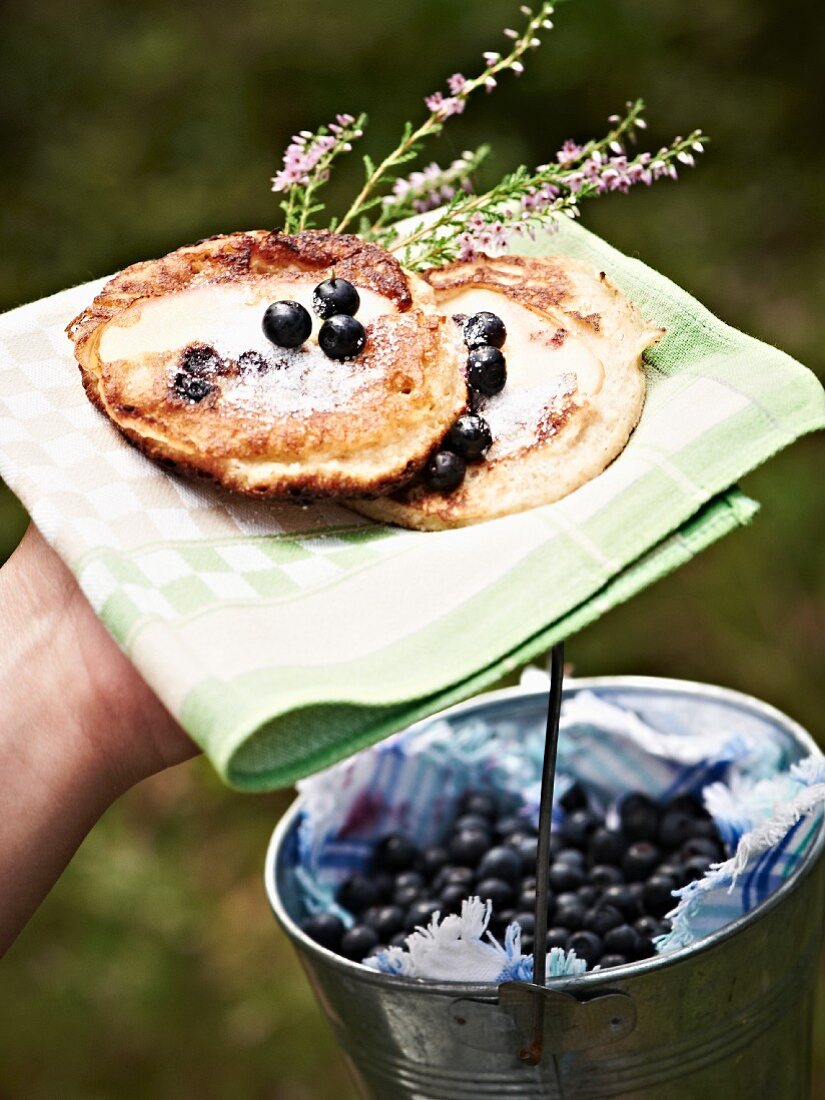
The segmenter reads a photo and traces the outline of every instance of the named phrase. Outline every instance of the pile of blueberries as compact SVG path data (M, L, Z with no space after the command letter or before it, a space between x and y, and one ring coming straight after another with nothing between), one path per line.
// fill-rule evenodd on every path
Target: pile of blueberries
M655 956L654 938L670 930L665 916L677 903L671 891L704 874L711 863L727 858L725 847L711 818L697 800L685 794L660 805L642 792L628 793L619 804L617 828L610 828L577 782L559 800L565 816L551 834L550 851L547 946L574 950L589 966L610 967ZM336 901L357 920L349 930L336 915L322 914L308 918L301 927L316 943L357 962L389 946L404 946L407 936L419 926L427 925L434 913L459 913L464 899L473 895L492 902L491 932L500 938L513 920L521 925L523 953L532 953L535 942L537 835L532 825L488 791L470 790L461 799L449 833L442 844L419 848L411 838L401 833L384 836L375 846L370 872L351 876L339 888Z
M364 327L355 317L360 305L360 297L353 283L334 275L314 288L312 299L312 309L323 321L318 334L318 342L321 349L328 357L337 360L348 359L360 353L364 346L366 338ZM265 311L262 326L268 340L279 347L293 349L302 345L310 336L313 322L309 311L297 301L283 300L270 304Z
M507 374L506 361L501 349L506 339L506 328L502 320L491 312L481 311L469 317L459 314L454 315L453 320L462 327L464 341L469 350L467 365L467 374L472 406L476 404L479 395L490 397L500 392L505 385ZM424 480L429 488L446 493L458 487L465 479L467 463L481 460L492 444L492 435L487 421L472 410L456 420L439 450L432 456L424 470Z

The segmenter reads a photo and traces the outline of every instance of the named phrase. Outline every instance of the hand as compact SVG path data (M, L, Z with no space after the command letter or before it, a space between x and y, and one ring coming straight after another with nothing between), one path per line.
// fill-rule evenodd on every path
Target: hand
M15 552L0 572L0 884L0 953L38 905L96 819L118 796L139 780L195 754L196 748L107 633L68 570L32 524Z

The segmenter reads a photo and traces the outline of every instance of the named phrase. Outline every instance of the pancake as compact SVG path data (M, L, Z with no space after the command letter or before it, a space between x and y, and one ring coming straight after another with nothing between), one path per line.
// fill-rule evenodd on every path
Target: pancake
M404 271L392 255L353 236L313 230L294 235L254 231L214 237L155 260L132 265L107 283L92 305L68 326L88 397L134 445L167 467L203 475L235 491L259 497L302 499L381 493L401 485L420 468L467 402L463 345L453 322L436 311L434 292L425 281ZM278 348L263 335L261 322L268 303L295 299L311 311L312 291L333 272L356 285L362 301L357 315L368 335L362 353L343 361L328 358L317 345L318 319L313 316L313 336L298 350ZM180 379L196 373L208 395L195 401L180 391Z
M563 257L536 258L507 256L454 263L424 274L436 292L439 310L447 317L469 316L480 311L491 311L503 320L508 333L502 349L508 369L506 386L494 397L475 396L473 407L489 424L494 442L482 461L468 465L464 482L450 493L430 490L420 480L378 501L350 501L351 506L367 516L407 527L432 530L464 526L557 501L600 473L623 449L640 416L644 402L645 382L641 359L643 351L659 339L663 332L645 321L635 306L610 283L605 274L582 262Z

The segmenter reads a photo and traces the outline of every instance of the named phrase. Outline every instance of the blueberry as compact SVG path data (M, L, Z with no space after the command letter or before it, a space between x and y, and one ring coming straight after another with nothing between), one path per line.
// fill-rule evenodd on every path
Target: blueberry
M359 962L365 958L373 948L379 944L379 938L374 929L366 925L356 925L344 934L340 942L339 953L346 958Z
M481 311L468 318L464 324L464 340L467 347L473 349L483 345L489 345L496 348L501 348L506 338L506 327L499 317L489 311Z
M579 900L562 904L558 902L553 920L556 924L572 930L581 928L583 924L586 910L583 904Z
M521 949L524 954L532 954L534 950L535 938L533 934L522 934L521 939Z
M684 843L694 835L693 830L696 822L694 817L681 811L670 810L663 814L659 822L658 841L664 847L670 849L680 848Z
M198 344L187 347L182 354L180 360L180 368L189 374L207 374L216 372L221 370L224 364L222 359L214 347L207 345Z
M428 879L432 878L449 862L449 854L446 848L439 845L431 845L420 852L415 861L415 868Z
M470 413L461 416L457 419L449 431L445 442L449 449L469 461L481 458L492 444L492 434L486 419L476 414Z
M396 905L406 910L417 901L420 899L421 893L420 888L414 886L396 887L391 900Z
M633 924L634 929L639 935L650 939L661 934L662 930L660 923L653 916L645 915L637 919Z
M690 794L685 794L674 797L664 807L666 813L672 811L686 813L695 818L707 818L708 816L706 809L696 797Z
M314 289L312 299L312 307L314 312L323 319L327 319L335 315L345 315L354 316L360 305L360 297L354 285L345 279L333 277L322 282Z
M565 847L558 850L553 860L554 863L573 865L578 868L583 868L585 863L585 858L582 852L578 849Z
M393 875L388 872L377 872L372 875L372 879L380 901L383 902L389 902L395 889L395 880Z
M623 799L619 808L619 813L622 829L630 841L648 840L652 841L657 838L659 819L659 811L655 802L645 794L639 793L631 793Z
M626 842L621 833L604 827L598 827L590 836L588 844L588 852L591 863L602 865L606 864L618 865L627 846Z
M408 932L412 932L419 926L427 926L435 912L440 911L441 907L438 899L422 899L413 903L408 909L404 919L404 929Z
M527 888L522 887L521 891L518 895L516 904L519 911L529 911L534 912L537 898L535 887Z
M465 897L472 892L471 888L475 880L475 874L470 868L445 865L436 875L433 880L433 888L437 891L443 891L446 887L456 885L465 889Z
M466 462L461 456L450 450L442 450L435 453L430 459L425 467L423 476L426 484L432 490L442 492L449 492L454 490L463 482L466 472Z
M535 931L535 918L534 913L527 911L519 911L514 919L521 925L522 934L532 936Z
M675 888L679 888L687 883L688 879L685 873L684 867L684 863L672 854L666 861L659 865L655 873L668 876L673 880Z
M377 868L398 872L411 868L418 854L418 849L411 839L402 834L390 834L380 841L375 850L374 861Z
M505 356L496 348L486 344L471 351L467 361L469 386L487 396L492 396L500 392L505 385L507 373Z
M645 882L642 897L644 909L649 914L655 917L662 917L676 905L676 900L673 896L672 892L675 887L673 879L668 876L658 873L653 875Z
M514 849L517 853L519 857L523 874L531 873L535 871L537 862L537 855L538 843L537 838L531 837L523 837L514 845Z
M264 314L262 325L264 334L272 343L285 348L297 348L307 340L312 330L312 320L310 314L300 303L293 301L278 301L269 305Z
M571 933L570 928L559 926L555 926L552 928L548 929L546 937L546 944L548 951L554 947L564 948Z
M213 387L207 380L179 371L175 376L173 386L177 394L195 405L205 399L212 391Z
M590 835L602 824L602 820L590 811L586 809L580 809L569 814L563 822L559 830L562 840L572 847L583 850L587 847Z
M508 926L516 918L516 910L512 908L508 908L493 912L491 919L491 930L496 935L503 936Z
M631 956L633 960L638 961L648 958L653 957L657 954L655 946L650 938L639 936L636 946Z
M574 781L565 792L558 800L558 804L565 812L569 814L577 810L586 809L588 805L588 797L584 788L578 781Z
M603 944L601 938L594 932L587 930L573 932L568 939L566 946L568 950L573 950L579 958L584 960L590 968L597 963L603 952Z
M609 864L597 864L590 869L589 876L589 880L592 885L603 888L612 885L621 884L624 880L624 876L619 868Z
M536 829L525 818L515 815L508 815L497 818L494 824L494 829L496 836L502 839L513 836L518 833L524 836L536 836Z
M463 901L469 896L470 892L467 888L458 883L449 883L441 890L440 897L443 912L456 914L460 912Z
M576 895L583 905L587 907L591 907L599 900L602 891L598 886L588 882L576 891Z
M335 314L324 321L319 331L318 342L321 349L330 359L343 360L351 358L359 354L363 349L366 339L366 333L362 324L356 319L346 314Z
M713 863L725 857L720 845L709 839L705 838L693 837L682 846L679 853L680 858L685 861L698 857L704 857Z
M449 855L458 864L469 867L475 867L487 850L489 843L489 836L485 831L478 829L468 829L454 834L449 843Z
M534 874L527 874L522 879L522 890L535 890L537 883L536 878Z
M584 869L569 863L556 861L551 867L549 873L550 885L555 892L575 891L586 883L586 875Z
M462 813L479 815L491 820L495 818L498 812L498 803L496 797L489 792L472 790L465 792L459 804Z
M627 956L631 955L635 951L639 934L635 929L626 923L622 923L608 930L603 937L605 951L614 952Z
M684 872L687 882L702 878L713 861L703 856L694 856L686 861L684 865Z
M389 946L402 948L406 947L406 943L409 933L401 932L391 938L389 942Z
M332 951L337 951L346 929L342 921L337 916L322 913L307 918L301 925L303 932L320 945Z
M648 841L638 841L629 847L622 858L621 867L628 881L640 881L648 877L661 860L661 852L657 847Z
M456 833L467 829L481 829L490 833L492 827L489 818L477 813L469 812L463 814L454 821L453 829Z
M379 893L370 877L362 874L355 874L348 879L339 887L336 898L339 904L348 911L357 914L377 903L379 899Z
M478 878L499 878L515 886L521 877L521 861L518 854L513 848L506 846L497 846L488 850L481 859L478 866Z
M396 934L402 930L404 918L404 911L397 905L379 907L373 919L369 922L383 942L388 942Z
M487 877L478 882L474 893L484 901L489 900L496 910L510 907L514 900L514 892L511 884L499 878L493 877Z
M425 881L424 877L420 871L416 870L405 870L396 875L394 881L395 889L412 888L418 891L423 888Z
M615 928L624 923L624 917L619 909L610 905L601 905L590 909L584 914L583 925L586 929L603 937L609 930Z
M238 366L242 373L251 374L258 373L262 373L268 369L270 365L270 361L264 356L258 352L249 350L242 353L238 359Z
M628 961L625 955L617 953L607 953L601 956L599 965L603 968L610 968L618 966L625 965Z
M618 909L626 919L634 919L641 914L640 901L629 885L615 885L606 887L603 892L600 904L612 906Z

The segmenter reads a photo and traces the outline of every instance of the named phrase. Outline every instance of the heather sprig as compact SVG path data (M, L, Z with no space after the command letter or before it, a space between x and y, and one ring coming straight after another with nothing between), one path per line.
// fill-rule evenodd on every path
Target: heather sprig
M451 200L459 193L473 193L473 176L490 151L490 146L485 144L474 150L465 151L449 165L443 168L434 162L423 168L395 181L391 193L382 199L380 215L370 228L369 236L374 237L382 226L438 207Z
M629 157L622 139L645 127L642 101L629 105L624 119L613 116L614 128L605 138L580 146L566 141L553 163L541 165L532 172L522 165L483 195L458 195L434 218L418 223L401 238L390 230L381 241L415 271L457 259L470 259L479 252L492 253L506 249L513 237L533 237L538 229L553 229L559 216L578 217L580 200L612 191L625 192L638 183L648 185L663 177L676 179L679 165L693 166L696 154L702 152L707 139L698 129L685 138L679 137L656 153L642 152Z
M524 71L523 57L527 51L540 46L539 31L552 28L550 17L554 9L552 1L541 4L537 14L525 5L521 10L528 17L526 26L521 33L507 27L504 34L514 42L506 56L492 51L484 54L485 67L479 75L470 79L459 73L453 74L448 81L446 97L441 91L434 92L424 100L430 114L416 129L408 122L395 149L376 166L368 156L364 158L366 181L341 220L331 226L341 232L357 219L362 223L368 211L383 202L381 189L397 181L396 169L417 156L425 139L440 133L446 119L464 112L467 100L473 93L482 88L489 92L496 86L498 76L505 71L511 71L518 76Z
M285 214L285 231L290 234L311 227L313 216L325 208L316 199L317 192L329 178L332 163L341 154L352 150L352 142L362 136L367 117L363 112L358 118L348 114L338 114L335 122L319 128L317 132L303 131L293 137L284 154L282 168L272 180L272 191L286 193L286 199L280 204Z

